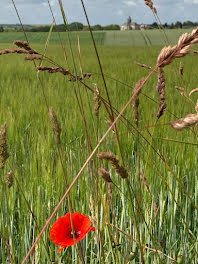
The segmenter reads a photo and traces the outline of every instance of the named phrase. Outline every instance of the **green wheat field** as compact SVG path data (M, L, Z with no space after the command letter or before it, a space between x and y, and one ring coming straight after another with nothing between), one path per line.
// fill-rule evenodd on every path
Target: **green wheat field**
M151 264L166 263L198 264L198 144L197 139L198 131L196 126L179 131L170 126L169 122L179 119L190 113L194 113L198 93L188 94L198 86L197 54L190 53L186 56L175 60L164 68L165 74L167 108L163 116L158 120L156 115L159 107L159 96L156 90L158 78L155 72L144 86L140 95L138 127L134 122L133 111L133 104L130 104L117 124L117 132L112 130L107 136L71 190L69 195L73 210L89 216L97 231L88 233L84 240L72 247L65 248L61 253L57 253L58 248L49 238L50 228L57 218L66 214L69 210L68 199L66 198L36 246L27 262L36 264L53 263L61 264L80 263L102 264L141 263ZM100 96L108 100L98 61L89 32L64 33L60 35L65 48L66 61L58 35L54 33L26 33L32 49L49 58L59 66L70 70L71 74L91 73L91 78L82 80L92 91L79 81L69 82L69 76L58 73L36 72L34 62L24 60L25 54L9 54L0 56L0 125L7 124L7 143L9 156L4 169L0 169L0 264L21 263L49 217L84 163L109 127L110 118L104 104L101 104L98 116L94 114L94 96L93 91L96 84L100 90ZM134 61L154 67L161 49L168 44L163 31L157 30L129 32L93 32L103 71L109 98L114 109L114 119L132 95L134 87L138 80L148 75L150 70L137 66ZM101 160L96 155L101 152L111 152L118 157L120 165L124 165L128 172L128 180L121 178L107 161ZM25 40L24 33L0 33L0 50L13 48L13 40ZM61 127L61 143L57 146L48 114L48 107L53 107ZM176 43L180 35L191 30L165 30L166 37L171 45ZM97 172L102 167L110 172L112 183L107 183ZM7 186L6 175L11 170L15 173L12 186ZM55 67L44 59L41 66ZM184 64L182 76L179 72L180 62ZM34 61L38 66L41 61Z

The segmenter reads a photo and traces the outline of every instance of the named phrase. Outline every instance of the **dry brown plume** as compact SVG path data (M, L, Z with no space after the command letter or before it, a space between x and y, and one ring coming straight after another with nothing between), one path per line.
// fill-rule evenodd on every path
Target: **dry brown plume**
M85 73L81 76L70 76L72 77L68 80L71 82L74 82L79 80L80 81L84 79L88 79L92 76L91 75L90 73Z
M40 71L45 71L49 73L60 73L64 75L69 75L70 77L71 78L67 81L74 82L80 80L86 79L87 77L87 79L91 77L91 74L90 73L86 73L81 76L73 76L68 69L65 69L61 67L49 67L37 66L36 68L38 73Z
M11 188L13 184L14 179L14 175L13 171L9 171L5 176L5 182L9 189L10 188Z
M158 76L158 83L156 89L160 97L160 104L159 109L157 114L158 120L161 117L166 109L165 94L165 81L164 72L162 68L160 66Z
M34 54L38 54L38 52L37 52L31 48L28 42L19 40L16 40L12 43L15 45L20 48L24 49L25 50L29 52L27 53Z
M110 152L102 152L98 154L98 158L107 160L108 161L111 163L112 168L114 168L120 177L124 179L128 177L128 173L125 167L119 165L119 161L117 157L113 154Z
M64 75L70 75L70 74L69 70L59 67L45 67L40 66L36 67L36 68L38 72L41 71L45 71L49 73L60 73Z
M134 97L138 97L140 93L142 88L142 84L144 83L145 79L146 78L143 78L141 79L137 82L133 91L133 95Z
M141 91L142 87L142 83L143 83L145 79L143 78L139 80L136 84L133 91L134 100L133 105L133 115L135 124L138 126L139 116L138 107L139 109L139 95Z
M9 154L7 148L7 129L6 122L5 125L4 123L0 129L0 168L3 169L5 165L7 158L8 160Z
M100 92L98 87L95 83L94 87L95 85L94 90L94 103L95 101L94 108L94 112L97 117L99 113L99 111L101 104Z
M189 114L184 118L182 118L178 120L171 122L170 123L171 126L177 130L181 131L182 130L191 126L196 125L198 124L198 114Z
M38 60L42 60L42 57L41 56L31 55L26 57L25 56L25 60L31 60L29 61Z
M149 66L145 64L139 63L141 62L134 61L135 64L141 67L146 69L153 70L152 67ZM155 70L155 72L156 72L156 71Z
M109 161L113 164L118 164L118 162L119 162L117 157L113 154L110 152L102 152L97 155L99 159L103 159Z
M28 42L19 40L16 40L12 43L15 45L28 51L32 50L31 47L30 47Z
M11 53L14 54L12 53L23 54L29 54L29 52L25 50L21 49L5 49L0 51L0 55L11 54Z
M99 172L99 174L105 181L109 183L112 182L110 175L110 173L103 168L100 168L98 172Z
M60 138L61 134L61 128L56 115L52 107L51 109L50 107L49 111L49 115L51 123L52 128L54 133L56 143L59 144L60 144L61 140Z
M174 58L178 58L183 57L188 54L190 53L191 47L194 44L198 43L198 28L196 28L190 33L185 33L179 38L178 43L177 45L173 46L167 46L162 49L159 55L157 60L157 64L161 67L163 67L171 63Z
M157 11L153 4L152 0L144 0L145 4L148 6L149 6L150 9L156 14L157 14Z
M191 90L191 93L190 91L189 95L190 97L193 93L198 92L198 88Z

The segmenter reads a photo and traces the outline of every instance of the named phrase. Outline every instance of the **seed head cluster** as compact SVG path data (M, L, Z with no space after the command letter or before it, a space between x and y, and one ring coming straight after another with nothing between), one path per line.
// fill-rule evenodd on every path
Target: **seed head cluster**
M120 177L124 179L127 178L128 178L128 173L125 167L124 166L120 166L119 164L119 160L118 159L115 155L110 152L102 152L98 154L98 158L106 160L110 162L113 169L115 169L117 173Z
M156 14L157 14L157 12L156 8L155 8L153 3L152 0L144 0L145 4L150 7L151 10Z
M52 128L54 133L55 140L57 144L60 144L61 140L60 135L61 137L61 128L57 118L56 114L53 109L54 108L50 108L49 111L49 115L51 123Z
M11 188L13 184L14 179L14 175L13 171L9 171L5 176L5 182L9 189L10 188Z
M3 124L0 130L0 168L3 169L5 165L7 158L8 160L9 154L7 148L7 137L6 139L7 133L7 128L6 124L7 123Z

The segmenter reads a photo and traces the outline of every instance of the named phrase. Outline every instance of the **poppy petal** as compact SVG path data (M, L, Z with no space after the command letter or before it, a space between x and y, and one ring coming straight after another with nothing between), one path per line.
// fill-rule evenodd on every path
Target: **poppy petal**
M64 216L63 217L59 217L56 222L52 225L50 232L50 239L57 245L63 246L56 252L61 252L63 248L74 245L84 238L90 230L91 231L95 231L95 227L91 227L92 224L88 216L82 214L78 212L74 212L76 213L68 213ZM74 233L75 237L73 237L73 231L75 232ZM71 217L72 219L72 225L71 224ZM74 229L72 232L72 227Z
M58 249L57 252L59 253L65 248L63 247L62 247Z

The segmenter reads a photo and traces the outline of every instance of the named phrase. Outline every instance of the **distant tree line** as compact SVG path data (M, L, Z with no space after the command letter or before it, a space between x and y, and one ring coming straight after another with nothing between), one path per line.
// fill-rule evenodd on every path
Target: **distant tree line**
M25 31L28 32L49 32L51 26L50 25L36 26L24 25ZM81 24L83 23L75 22L74 22L67 25L67 29L70 31L85 31L89 30L88 26ZM120 26L115 24L104 26L98 24L90 27L93 31L108 30L120 30ZM0 32L7 31L22 31L22 29L18 26L12 26L7 25L5 26L0 26ZM64 32L66 29L64 24L61 24L53 26L52 31L57 32L55 31Z
M198 22L187 21L183 22L177 21L177 22L169 24L167 23L165 23L161 26L163 26L163 28L173 29L182 28L191 28L196 27L198 26ZM154 24L148 25L152 28L159 28L158 24L156 22L152 23Z
M187 28L191 28L196 27L198 26L198 22L187 21L183 22L178 21L170 24L166 23L162 25L164 29ZM24 25L26 32L49 32L50 28L50 25L36 26L38 25ZM71 31L88 31L89 29L87 25L83 25L82 23L78 22L74 22L67 25L67 29ZM112 30L120 30L120 26L116 24L110 24L112 25L103 26L98 24L96 25L91 26L92 31ZM22 31L21 27L17 24L18 25L0 25L0 32L15 31ZM56 31L63 32L66 30L64 24L58 24L60 25L55 25L52 30L52 31ZM147 26L148 29L152 29L159 28L158 24L155 22Z

